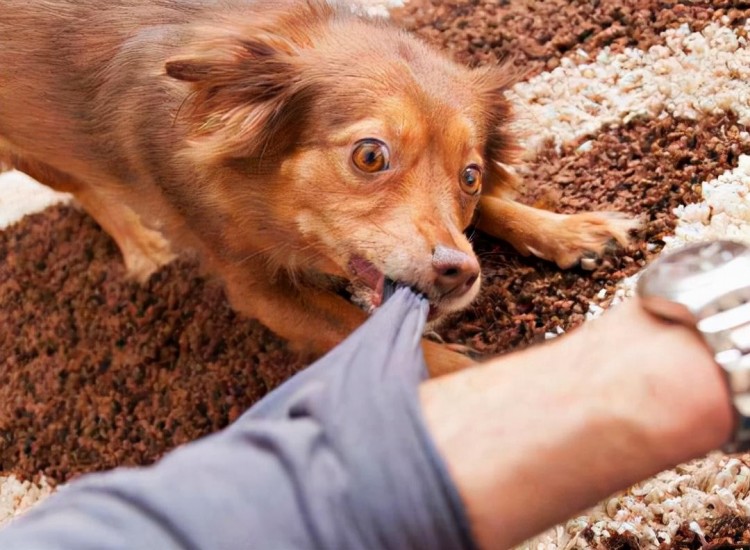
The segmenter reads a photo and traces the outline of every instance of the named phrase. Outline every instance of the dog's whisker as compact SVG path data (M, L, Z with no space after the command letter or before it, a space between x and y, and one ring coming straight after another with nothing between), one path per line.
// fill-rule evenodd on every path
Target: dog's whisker
M172 122L172 127L176 126L177 122L182 111L184 106L190 102L195 92L190 92L192 93L187 94L180 103L174 115Z
M277 245L271 245L271 246L261 249L250 254L237 261L233 262L233 265L240 266L260 256L267 254L277 248Z

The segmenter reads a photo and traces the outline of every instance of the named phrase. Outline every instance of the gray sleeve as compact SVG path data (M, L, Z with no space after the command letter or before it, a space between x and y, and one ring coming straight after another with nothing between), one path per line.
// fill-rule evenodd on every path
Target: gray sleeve
M121 550L373 549L475 549L462 502L423 423L416 389L426 372L420 341L429 305L407 289L401 289L341 346L264 398L226 430L173 451L152 467L89 475L75 481L0 532L1 550Z

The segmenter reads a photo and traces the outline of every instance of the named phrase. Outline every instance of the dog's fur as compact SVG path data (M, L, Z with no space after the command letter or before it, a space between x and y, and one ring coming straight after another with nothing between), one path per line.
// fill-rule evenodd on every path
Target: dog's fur
M0 165L24 171L52 188L73 193L79 202L118 243L129 271L142 280L181 250L196 250L209 271L222 277L234 307L316 355L331 348L364 320L366 313L331 288L338 281L369 305L377 305L383 275L418 288L430 298L436 316L468 305L479 289L478 262L464 233L480 204L479 229L509 241L518 249L570 267L588 250L599 254L613 237L623 243L633 222L609 215L592 213L564 216L524 206L507 197L513 179L506 167L514 162L519 149L509 128L511 112L502 92L512 83L507 69L468 69L458 66L403 32L382 23L369 22L315 0L4 0L0 20ZM365 175L352 164L352 147L365 138L376 138L389 145L390 170ZM466 364L459 355L428 344L428 360L434 373ZM481 193L471 194L460 186L461 172L471 163L483 168Z

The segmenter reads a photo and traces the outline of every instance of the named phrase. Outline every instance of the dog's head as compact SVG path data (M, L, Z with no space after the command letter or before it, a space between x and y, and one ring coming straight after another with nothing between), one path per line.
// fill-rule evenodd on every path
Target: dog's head
M481 267L464 232L472 221L482 189L506 187L510 176L503 166L513 162L518 148L508 128L511 110L502 93L511 82L507 69L468 69L450 61L407 34L383 24L364 21L325 5L310 1L270 10L244 24L221 24L199 31L203 36L190 51L167 62L167 75L191 83L192 159L200 165L233 174L221 189L223 203L229 205L226 247L239 259L264 250L263 257L288 270L312 269L349 280L367 305L379 305L384 277L410 285L428 296L437 314L464 308L478 293Z

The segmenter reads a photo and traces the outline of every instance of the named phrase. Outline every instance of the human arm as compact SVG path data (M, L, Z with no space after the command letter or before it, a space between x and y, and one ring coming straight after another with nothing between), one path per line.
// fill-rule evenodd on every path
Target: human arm
M419 389L426 423L464 501L476 540L482 549L507 548L592 505L613 492L674 465L715 449L728 440L733 417L722 374L699 337L687 328L655 319L633 300L615 307L601 318L547 344L496 359L456 375L429 380Z
M560 340L490 361L481 367L421 383L424 372L419 343L428 307L401 292L340 348L269 395L225 432L178 450L152 469L120 471L76 482L0 534L0 547L9 550L44 550L144 548L174 549L305 548L474 548L506 548L641 478L717 447L729 437L730 412L720 373L699 341L686 329L656 321L628 302Z

